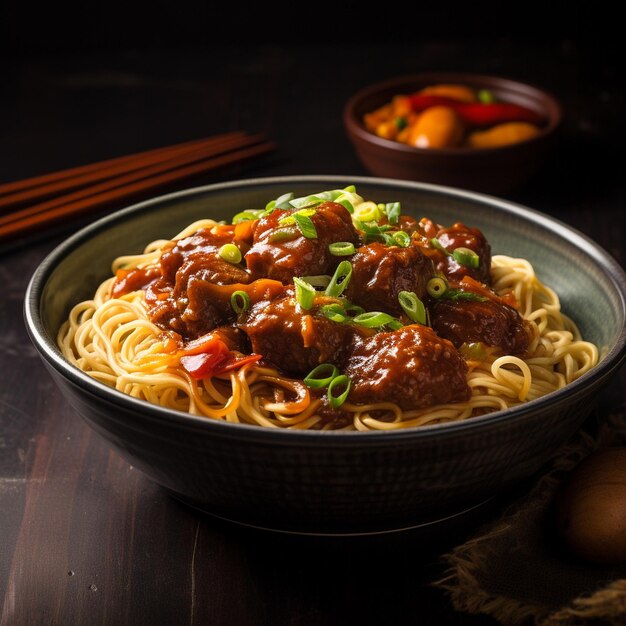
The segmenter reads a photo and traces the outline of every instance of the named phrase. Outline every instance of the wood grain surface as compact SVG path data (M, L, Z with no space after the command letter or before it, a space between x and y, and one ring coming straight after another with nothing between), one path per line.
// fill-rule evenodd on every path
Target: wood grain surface
M298 538L240 528L203 516L172 499L110 449L71 410L45 370L27 336L22 316L24 290L35 267L60 241L92 217L84 218L2 247L0 261L0 625L56 625L179 624L331 626L349 624L493 625L489 618L455 613L445 594L430 585L443 572L439 556L496 515L512 494L456 525L428 532L349 540ZM197 49L142 49L30 54L0 61L4 76L0 101L0 183L227 131L262 132L277 142L278 150L248 163L194 179L190 185L268 175L309 174L365 175L342 129L341 106L355 90L387 77L430 70L486 72L528 81L551 90L562 102L567 117L557 150L536 179L506 197L564 221L592 237L622 264L626 265L623 157L624 126L622 69L609 49L563 37L537 42L500 37L495 39L321 43L259 43L253 46L216 45ZM597 411L609 412L625 401L626 373L624 367L599 400Z

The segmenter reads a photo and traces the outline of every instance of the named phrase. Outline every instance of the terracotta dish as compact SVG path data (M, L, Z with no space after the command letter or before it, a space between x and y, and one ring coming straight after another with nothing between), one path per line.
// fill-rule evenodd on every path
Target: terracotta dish
M344 126L361 162L370 173L376 176L439 184L497 194L515 189L532 178L542 165L553 146L563 117L561 105L552 95L534 86L501 77L466 74L431 73L393 78L362 89L347 102L343 112ZM458 147L450 148L420 148L381 137L366 129L363 119L365 115L377 109L399 94L412 94L426 87L440 84L452 84L465 85L476 90L487 90L498 100L522 106L541 115L546 120L537 135L521 142L497 147L485 148Z

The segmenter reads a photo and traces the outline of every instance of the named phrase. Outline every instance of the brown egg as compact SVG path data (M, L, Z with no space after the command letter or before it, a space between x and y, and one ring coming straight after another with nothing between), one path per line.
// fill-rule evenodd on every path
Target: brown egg
M590 455L574 470L556 495L555 502L556 527L566 546L576 555L591 562L608 564L626 562L626 447L601 449Z

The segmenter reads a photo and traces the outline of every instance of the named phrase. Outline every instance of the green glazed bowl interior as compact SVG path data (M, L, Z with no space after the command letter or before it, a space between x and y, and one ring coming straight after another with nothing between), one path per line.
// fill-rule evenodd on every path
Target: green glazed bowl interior
M73 407L119 451L169 491L207 511L241 522L306 531L346 532L362 524L365 529L397 528L404 523L418 523L427 508L449 510L477 502L538 469L580 424L592 400L619 368L626 356L626 276L615 260L586 236L541 213L497 198L440 186L379 178L335 176L291 176L230 182L173 193L124 209L93 223L65 241L44 260L31 279L25 301L26 327L44 362ZM148 404L106 387L64 361L54 341L59 327L74 304L91 296L100 282L110 275L111 261L118 255L140 253L151 240L171 238L196 219L228 220L240 210L264 207L267 202L288 191L301 195L342 187L354 183L360 195L378 202L400 201L404 212L448 225L460 220L483 231L494 253L529 259L541 280L559 295L563 310L579 327L584 338L598 345L602 359L597 367L563 389L513 409L453 423L392 431L364 433L344 432L287 431L208 420ZM243 473L256 465L274 470L274 487L254 483L255 477ZM226 459L241 457L223 476L210 463L224 454ZM516 432L527 433L528 441L518 442ZM404 459L402 468L396 467L395 457ZM541 431L546 418L550 432ZM280 514L282 524L271 517ZM204 479L211 472L212 484ZM293 495L285 501L285 490ZM292 478L295 466L299 479Z

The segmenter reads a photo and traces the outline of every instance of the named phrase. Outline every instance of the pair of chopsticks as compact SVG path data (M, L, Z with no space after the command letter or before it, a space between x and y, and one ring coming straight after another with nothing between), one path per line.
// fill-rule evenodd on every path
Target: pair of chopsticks
M18 237L74 217L102 209L112 203L125 200L187 178L255 157L275 149L275 144L260 135L250 135L244 132L232 132L102 161L23 180L0 185L0 241Z

